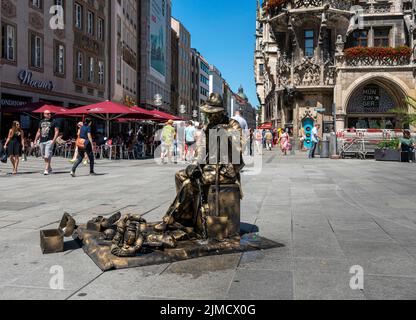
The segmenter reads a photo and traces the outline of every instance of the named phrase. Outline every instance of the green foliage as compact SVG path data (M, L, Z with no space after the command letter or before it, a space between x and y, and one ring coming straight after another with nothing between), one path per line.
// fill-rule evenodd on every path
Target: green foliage
M388 149L395 150L399 149L400 141L400 140L396 138L391 140L386 140L377 144L377 148L380 149Z

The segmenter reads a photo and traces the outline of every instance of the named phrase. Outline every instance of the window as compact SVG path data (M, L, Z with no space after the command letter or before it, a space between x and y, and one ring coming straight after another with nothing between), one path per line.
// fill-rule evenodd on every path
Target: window
M121 19L118 15L117 18L117 31L118 35L122 36L121 35Z
M98 36L99 40L103 41L104 39L104 20L102 18L98 18Z
M314 31L312 30L305 30L304 33L304 42L305 52L305 56L310 57L312 57L314 54Z
M82 6L77 3L75 3L75 24L76 28L81 29L83 28L83 10Z
M103 61L99 61L98 64L98 81L99 85L104 85L104 63Z
M88 72L88 82L93 83L94 81L95 66L94 65L94 58L90 57L89 59Z
M390 29L388 28L380 28L378 29L374 29L374 47L389 47L390 45Z
M56 44L55 45L55 73L59 75L64 75L65 73L65 47L63 44L59 43L58 43Z
M90 35L94 35L94 13L90 11L88 11L87 16L87 33Z
M42 10L43 8L43 0L30 0L30 2L31 6L37 9Z
M121 84L121 57L118 57L117 60L117 83L120 84Z
M2 24L2 44L1 57L9 61L16 62L16 29L14 26L6 24Z
M76 71L76 79L79 80L83 80L83 54L82 52L78 52L77 54Z
M259 69L260 75L264 75L264 64L259 64Z
M353 32L353 37L352 44L354 47L358 46L367 47L368 45L368 31L366 30L359 30Z
M31 33L30 36L30 49L31 47L30 56L30 63L31 67L41 69L39 68L43 68L43 39L39 35Z

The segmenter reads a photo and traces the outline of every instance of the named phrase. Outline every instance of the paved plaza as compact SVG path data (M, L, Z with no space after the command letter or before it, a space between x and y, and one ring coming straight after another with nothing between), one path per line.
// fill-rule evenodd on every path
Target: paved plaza
M152 160L136 161L98 161L96 171L102 175L94 177L88 176L88 167L79 167L77 179L69 176L70 164L62 159L54 159L54 175L42 176L42 160L31 158L20 166L21 175L9 176L10 166L0 165L0 299L7 299L281 299L416 299L416 208L414 176L416 165L355 160L306 159L305 154L283 157L275 152L264 154L261 174L243 176L244 200L242 204L242 222L257 226L261 236L282 243L283 247L265 251L209 257L169 264L103 273L72 239L67 239L66 251L60 254L42 255L39 243L39 230L56 228L65 211L73 215L78 223L86 223L90 218L100 215L107 216L115 212L145 214L147 221L156 221L161 218L175 196L174 174L181 166L158 166ZM351 275L350 268L358 265L364 270L364 289L352 290L350 286ZM51 289L51 279L54 275L54 266L62 267L64 274L64 288L60 290Z

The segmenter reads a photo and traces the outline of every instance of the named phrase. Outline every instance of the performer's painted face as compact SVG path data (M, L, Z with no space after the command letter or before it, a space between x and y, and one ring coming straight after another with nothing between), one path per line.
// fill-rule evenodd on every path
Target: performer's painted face
M206 115L208 119L210 124L213 124L220 123L224 116L224 112L220 112L216 113L210 113L206 114Z

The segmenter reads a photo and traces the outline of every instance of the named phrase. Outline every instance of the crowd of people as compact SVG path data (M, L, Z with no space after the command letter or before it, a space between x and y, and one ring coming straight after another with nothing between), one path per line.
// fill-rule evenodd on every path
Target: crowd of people
M101 158L104 153L114 153L113 158L123 158L119 150L125 150L136 159L154 155L156 149L160 144L161 154L161 162L165 164L169 162L176 163L180 160L190 163L194 160L196 151L200 145L204 145L205 136L203 123L188 121L186 123L169 120L159 132L156 127L147 135L142 127L135 131L131 129L123 135L121 134L108 138L99 133L93 134L91 129L93 121L88 118L77 124L76 137L65 140L60 132L57 122L53 120L51 112L45 111L33 140L30 133L26 136L18 121L14 121L3 144L0 143L0 161L6 163L9 158L12 165L12 174L16 176L21 158L24 162L28 156L41 156L44 161L44 176L50 175L53 171L52 166L52 158L56 151L70 145L73 150L73 157L69 161L73 166L70 175L74 177L79 164L90 165L90 174L95 176L94 165L94 159L98 155L97 150L101 150L100 154ZM249 128L246 121L238 110L232 118L239 123L243 134L243 154L253 156L255 151L259 155L263 154L263 150L271 151L275 148L279 148L282 154L286 156L294 149L291 140L292 132L287 128L256 130ZM311 135L312 147L308 150L303 149L306 135L303 129L300 135L299 144L300 150L307 151L310 159L314 158L317 147L321 139L319 135L320 124L316 124L312 130ZM416 144L409 131L404 129L399 148L404 152L414 153ZM112 148L119 146L122 148Z

